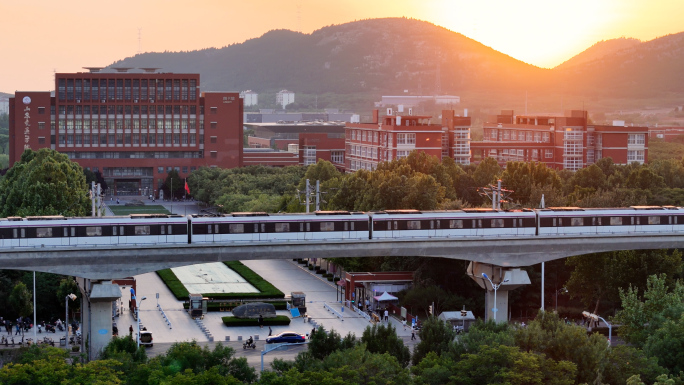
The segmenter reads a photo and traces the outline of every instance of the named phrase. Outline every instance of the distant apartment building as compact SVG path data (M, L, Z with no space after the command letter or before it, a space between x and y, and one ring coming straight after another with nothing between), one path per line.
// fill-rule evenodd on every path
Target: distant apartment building
M244 123L284 123L307 122L360 122L360 115L350 112L341 112L337 109L327 109L323 112L289 112L275 111L271 109L260 109L260 112L244 112Z
M199 166L230 168L242 166L243 130L243 104L237 92L200 92L200 74L163 73L153 68L136 69L126 68L105 69L88 67L89 73L55 73L55 96L48 91L40 92L17 91L14 98L10 98L10 164L18 161L25 149L51 148L65 154L84 168L101 172L113 193L142 195L156 194L171 170L177 170L182 179Z
M587 111L572 110L564 116L516 116L512 110L504 110L500 115L492 116L483 124L484 136L482 142L471 142L472 162L478 163L487 157L495 158L502 165L508 161L543 162L554 169L564 169L574 171L595 163L599 159L610 156L616 164L626 164L634 162L644 163L647 159L649 129L645 127L628 127L615 121L613 125L600 125L588 124Z
M291 104L295 102L295 93L287 90L280 90L276 95L276 104L281 105L283 109L285 109L287 105Z
M245 107L254 106L258 105L258 93L255 92L251 90L247 90L245 91L241 91L239 94L240 98L242 98Z
M374 170L380 162L389 161L406 157L415 150L424 152L441 160L447 157L451 157L459 164L470 164L470 132L471 118L456 116L453 110L442 110L442 124L433 124L431 116L406 115L394 112L390 107L385 116L379 117L379 110L373 110L373 123L350 123L346 124L345 145L345 165L346 171L351 172L362 169Z

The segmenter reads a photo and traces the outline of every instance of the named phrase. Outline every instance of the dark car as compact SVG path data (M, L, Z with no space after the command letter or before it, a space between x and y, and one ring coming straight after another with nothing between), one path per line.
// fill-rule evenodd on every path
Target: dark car
M285 331L287 332L282 332L276 335L266 338L266 343L302 343L306 341L305 335L290 331Z

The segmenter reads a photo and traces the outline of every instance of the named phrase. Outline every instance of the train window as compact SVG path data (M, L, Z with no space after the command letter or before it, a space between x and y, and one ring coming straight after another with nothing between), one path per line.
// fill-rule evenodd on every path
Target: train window
M610 225L613 226L622 225L622 217L610 217Z
M290 230L290 224L288 223L276 223L275 226L275 232L289 232Z
M354 231L354 222L351 222L350 225L351 230Z
M392 223L391 221L387 221L387 230L392 230Z
M440 220L437 220L436 223L438 229L442 228L441 227L441 225Z
M166 233L165 234L165 229L164 225L161 225L160 228L160 233L161 235L165 235Z
M430 229L434 229L434 221L430 221Z
M398 223L397 221L393 221L394 223L394 230L398 230Z
M96 226L98 227L86 227L86 236L101 236L102 234L102 227Z
M75 231L75 227L71 227L71 236L74 237L76 236Z
M117 226L113 226L112 229L112 234L113 236L117 236Z
M573 226L583 226L584 224L583 218L571 218L571 221L570 225Z
M150 235L150 226L135 226L134 229L135 235Z
M495 219L491 219L491 228L503 228L504 226L504 220L501 218L493 218Z
M477 222L477 226L478 228L482 228L482 219L478 219Z
M244 224L240 224L229 224L229 233L244 233ZM255 223L255 230L258 231L257 225Z
M304 223L302 222L300 222L299 231L302 232L304 231Z
M344 222L344 231L348 231L348 222Z
M668 216L668 223L671 224L672 224L672 217L670 216Z
M520 218L518 224L519 227L523 227L523 220L524 219Z
M334 222L321 222L320 225L320 231L334 231Z
M65 227L63 229L63 235L64 237L68 237L68 229L69 228Z
M310 226L311 224L310 223L306 223L306 230L307 232L311 231L311 226Z
M171 235L172 233L172 226L170 225L168 225L168 234Z
M13 238L17 238L18 234L18 232L16 228L14 229L13 230Z
M38 238L51 237L52 237L52 228L36 228L36 235ZM22 233L23 231L25 229L22 229ZM23 233L22 236L23 238Z
M407 221L407 229L410 230L419 230L421 229L421 225L420 221Z
M455 229L453 228L462 229L463 227L463 220L450 220L450 228Z
M25 238L26 237L25 230L23 227L20 232L21 238Z
M211 224L208 224L207 227L207 232L208 234L212 234L212 228Z
M551 226L557 226L557 218L553 218L553 225Z
M261 232L264 233L266 232L265 225L263 222L261 225Z

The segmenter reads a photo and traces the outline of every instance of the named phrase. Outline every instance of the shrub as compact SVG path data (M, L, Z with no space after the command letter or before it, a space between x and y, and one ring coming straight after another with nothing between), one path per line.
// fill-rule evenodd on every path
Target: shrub
M257 318L248 318L226 317L222 317L223 324L230 327L233 326L258 326L259 324ZM278 316L271 318L263 318L263 326L285 326L289 325L291 321L289 317L285 316Z
M309 270L313 270L314 269L313 265L309 265L308 268Z

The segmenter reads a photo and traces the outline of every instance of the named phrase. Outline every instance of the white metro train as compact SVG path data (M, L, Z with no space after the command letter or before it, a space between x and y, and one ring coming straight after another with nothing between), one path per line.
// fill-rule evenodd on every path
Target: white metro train
M568 235L651 233L674 233L684 231L684 208L670 206L633 206L628 208L588 209L570 207L503 211L488 209L472 209L441 211L389 210L368 213L339 211L298 214L236 213L215 217L164 215L137 215L95 218L67 218L59 216L0 219L0 248L111 245L190 244L277 241L397 239L422 238L494 237L530 237Z

